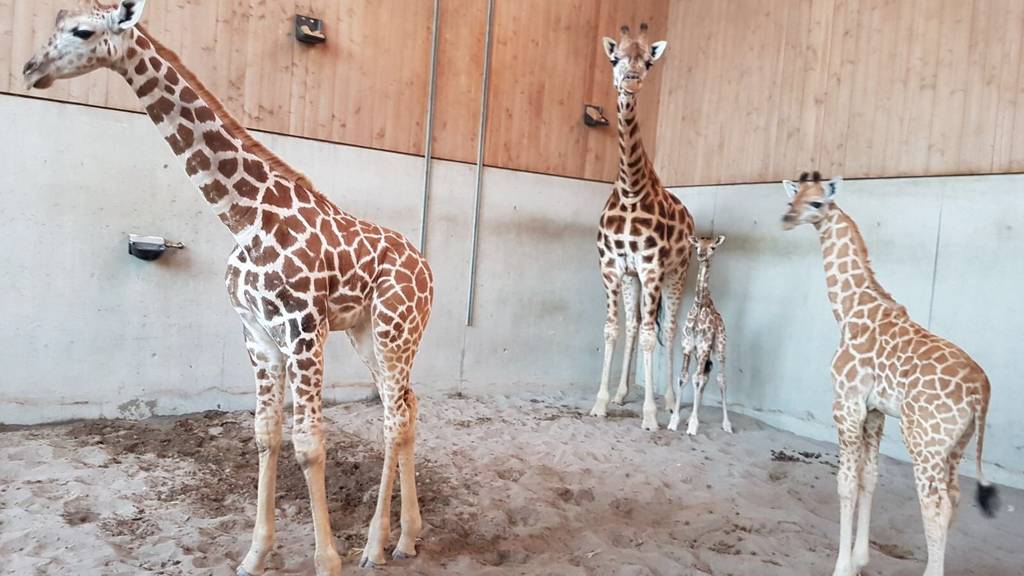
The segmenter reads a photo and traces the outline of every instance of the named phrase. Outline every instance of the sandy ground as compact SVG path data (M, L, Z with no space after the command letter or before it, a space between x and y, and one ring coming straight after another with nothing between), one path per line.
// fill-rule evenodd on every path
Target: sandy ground
M422 397L418 446L418 478L425 526L417 559L389 563L378 574L431 575L831 575L838 529L834 445L813 442L739 416L733 417L734 436L720 431L716 409L705 410L700 437L693 439L665 430L652 434L641 431L636 401L600 420L586 416L590 397L556 394L530 397L474 397L441 395ZM0 573L7 575L64 574L98 575L145 574L229 575L248 546L255 495L256 460L249 413L212 412L181 418L159 418L141 422L103 421L10 430L0 433ZM381 462L380 407L366 402L329 407L328 488L333 526L348 574L361 573L356 563L374 503ZM948 548L947 575L1024 576L1024 493L1002 488L1002 512L994 521L983 518L972 502L975 482L964 479L965 498ZM924 541L909 466L884 458L873 523L873 562L864 575L920 575L924 566ZM289 450L283 455L279 483L278 543L268 574L312 574L312 539L304 483ZM397 503L391 545L397 541Z

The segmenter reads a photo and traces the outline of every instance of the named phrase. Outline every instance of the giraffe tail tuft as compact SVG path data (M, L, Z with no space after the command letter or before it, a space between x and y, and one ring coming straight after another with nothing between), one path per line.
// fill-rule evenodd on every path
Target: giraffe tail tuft
M988 406L988 395L980 402L976 410L975 418L977 434L976 459L976 467L978 478L978 487L976 495L977 502L983 514L987 517L993 517L999 508L999 501L996 487L985 479L983 471L983 454L985 430L985 424Z
M994 517L996 511L999 507L999 500L997 490L995 486L987 482L983 483L979 481L976 497L979 506L986 517Z

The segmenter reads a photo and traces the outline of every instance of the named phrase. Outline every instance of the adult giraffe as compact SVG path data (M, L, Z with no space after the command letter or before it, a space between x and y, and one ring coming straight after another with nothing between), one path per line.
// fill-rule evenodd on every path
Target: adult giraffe
M976 462L979 484L977 499L984 513L993 514L995 488L984 480L982 457L986 417L990 399L990 384L983 370L963 350L912 321L907 312L876 280L863 238L854 220L833 202L842 181L840 177L823 183L818 172L802 174L798 182L782 181L791 202L781 224L786 231L802 224L812 224L820 236L829 297L842 337L832 363L834 390L833 416L839 435L840 465L837 477L841 507L839 552L833 576L853 576L869 563L869 528L872 499L878 475L878 454L886 415L899 418L904 441L913 462L928 551L925 576L943 575L946 540L959 502L959 463L966 447L977 430ZM858 512L856 540L852 542L854 512Z
M394 557L413 556L421 522L416 493L413 449L418 402L410 386L410 369L429 316L432 300L432 276L427 262L402 235L344 213L314 188L310 181L252 138L175 55L139 25L146 0L122 0L115 6L58 14L54 31L46 46L24 66L24 80L30 88L46 89L57 79L74 77L105 67L122 75L137 95L194 184L231 233L237 245L230 256L226 278L230 300L240 316L259 391L254 429L259 455L257 513L251 548L237 570L240 575L259 574L273 545L276 465L280 449L285 380L290 385L294 402L293 443L308 486L315 534L315 565L318 576L338 576L342 569L330 528L324 483L325 455L321 421L322 351L330 331L345 331L370 370L384 404L385 459L376 509L361 562L364 566L385 563L384 548L388 538L391 495L396 465L400 470L402 531Z
M599 222L597 244L606 298L607 314L604 329L604 359L600 388L591 415L605 417L609 397L608 388L613 354L619 331L618 311L620 288L625 310L626 338L622 372L615 402L622 403L627 393L631 359L638 330L644 365L644 396L642 427L647 430L658 429L653 388L653 352L657 341L656 322L660 305L666 310L664 330L667 367L665 398L667 410L674 407L672 349L690 256L690 238L694 229L693 219L681 201L663 188L644 149L636 114L637 97L646 74L667 47L665 40L648 44L646 37L647 26L644 22L638 36L631 35L628 26L622 26L620 42L604 37L603 46L613 68L613 83L618 92L619 172Z

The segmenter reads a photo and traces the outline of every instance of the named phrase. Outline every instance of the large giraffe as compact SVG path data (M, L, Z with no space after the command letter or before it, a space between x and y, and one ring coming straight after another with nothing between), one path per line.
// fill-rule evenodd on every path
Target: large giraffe
M324 482L325 452L321 423L322 351L330 331L345 331L370 371L384 403L384 464L377 503L361 565L384 564L384 549L389 533L391 493L397 465L401 486L401 534L394 557L413 556L421 522L416 493L413 449L418 400L410 386L410 370L432 306L432 276L426 261L402 235L343 213L298 172L253 139L172 52L153 38L139 23L146 0L122 0L115 6L59 14L47 45L23 67L26 86L45 89L58 79L75 77L103 67L119 72L135 92L194 184L231 233L237 245L229 258L226 280L230 299L240 317L257 384L255 435L259 456L257 511L251 547L238 569L239 575L260 574L273 545L276 465L281 446L285 381L290 385L294 403L292 440L308 486L315 537L315 566L318 576L338 576L342 565L330 529Z
M962 349L913 322L905 309L876 281L863 239L854 221L833 202L842 179L821 182L819 173L801 175L799 182L782 181L791 201L782 223L786 231L802 224L812 224L820 235L829 297L842 336L831 367L834 390L833 416L838 430L840 449L838 488L841 505L839 554L833 576L854 576L868 563L870 509L878 472L878 452L886 415L901 419L902 434L913 463L928 549L926 576L942 576L946 539L960 498L958 466L972 435L977 431L978 502L985 514L993 514L995 488L985 481L982 469L982 452L990 388L986 374ZM858 511L856 539L853 543L853 512Z
M694 228L693 219L680 200L663 188L644 149L636 113L638 95L646 74L668 46L664 41L647 43L647 24L641 24L639 36L631 35L628 27L622 26L620 41L605 37L602 44L613 68L613 82L618 94L617 111L620 155L618 175L599 222L597 244L606 298L607 312L604 329L604 357L600 388L591 415L605 416L609 397L608 388L614 349L619 335L618 307L621 290L625 311L626 338L620 383L614 401L621 404L627 394L632 356L638 331L644 366L644 397L642 427L647 430L658 429L653 387L653 352L657 341L656 322L660 306L665 310L664 340L667 362L665 397L666 410L674 406L672 379L672 349L677 323L677 312L682 298L690 256L689 240Z

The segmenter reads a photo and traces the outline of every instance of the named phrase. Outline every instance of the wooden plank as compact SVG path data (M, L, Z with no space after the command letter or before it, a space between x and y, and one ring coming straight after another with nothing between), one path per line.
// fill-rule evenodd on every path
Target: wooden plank
M974 4L974 16L971 27L967 79L959 158L955 169L962 173L982 173L991 171L995 147L995 131L999 108L1000 71L1004 63L1003 45L1008 40L1005 36L1007 29L1003 22L1010 8L1001 0L976 0Z
M12 74L12 64L11 60L13 51L15 16L15 8L16 0L0 0L0 91L9 91L12 84L16 85L22 81L20 75L16 77Z
M437 78L434 114L433 155L439 158L468 162L475 161L484 53L483 48L486 23L486 0L442 0L440 35L438 43Z
M1021 81L1022 52L1024 44L1021 40L1024 35L1024 3L1013 0L1007 0L1007 9L1004 15L1003 22L1006 29L999 83L998 111L995 126L994 149L991 171L995 172L1018 171L1024 169L1024 148L1018 148L1014 155L1014 138L1017 134L1024 140L1024 130L1014 130L1019 117L1024 124L1024 112L1017 114L1018 108L1024 106L1024 85Z
M936 79L936 97L929 139L929 157L925 174L956 173L962 134L970 50L970 33L974 5L960 0L943 0L942 5L942 35Z

